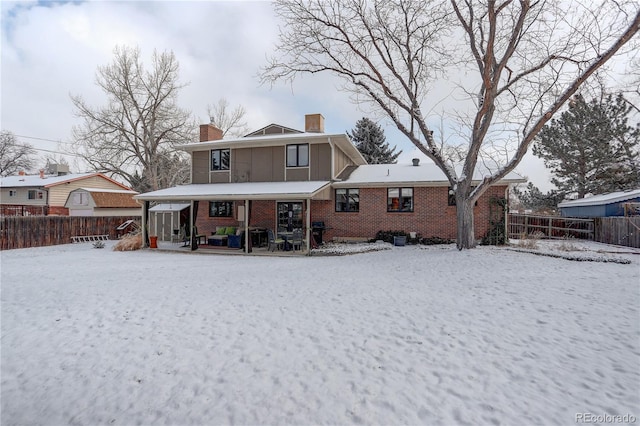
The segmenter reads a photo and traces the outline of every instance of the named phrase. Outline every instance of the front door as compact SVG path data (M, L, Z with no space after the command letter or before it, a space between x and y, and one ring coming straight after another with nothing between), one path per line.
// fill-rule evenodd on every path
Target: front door
M303 202L277 202L277 209L278 213L277 218L277 223L278 231L286 231L290 232L296 229L303 229Z

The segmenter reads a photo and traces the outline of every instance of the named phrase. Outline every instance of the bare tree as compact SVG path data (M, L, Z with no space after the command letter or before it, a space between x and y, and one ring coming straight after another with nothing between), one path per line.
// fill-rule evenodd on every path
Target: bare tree
M26 143L19 143L13 133L9 131L0 131L0 176L5 176L14 175L21 171L27 171L34 167L35 163L34 157L36 153L32 146Z
M239 137L243 136L249 132L249 129L244 119L246 112L245 108L241 105L239 105L233 109L231 109L228 102L225 98L221 98L215 106L208 106L208 114L210 118L210 123L222 130L224 138L227 134L232 136Z
M178 107L177 98L179 90L185 86L178 82L179 65L173 52L153 53L151 69L146 71L141 61L139 48L115 47L114 60L110 65L97 67L96 83L108 97L107 105L100 107L93 107L87 104L81 96L77 95L71 97L78 116L83 119L83 123L73 129L74 145L84 160L94 168L123 178L135 189L142 191L159 189L165 187L162 177L167 171L166 159L181 155L175 153L175 146L187 142L195 141L196 125L189 112Z
M507 0L467 1L421 0L277 0L275 10L283 22L276 50L280 55L271 59L261 73L262 82L291 81L298 75L328 72L342 79L344 90L351 92L355 101L368 104L391 119L401 132L443 171L455 191L457 210L457 244L459 249L475 247L473 204L490 186L503 178L518 165L541 128L597 69L609 61L639 30L640 20L637 2L562 3L551 1ZM462 163L456 165L447 160L447 152L434 138L428 119L437 104L450 121L465 126L465 154ZM498 166L484 171L482 151L507 155ZM440 102L438 88L456 85L446 102ZM479 174L482 180L478 186L472 186L472 182Z

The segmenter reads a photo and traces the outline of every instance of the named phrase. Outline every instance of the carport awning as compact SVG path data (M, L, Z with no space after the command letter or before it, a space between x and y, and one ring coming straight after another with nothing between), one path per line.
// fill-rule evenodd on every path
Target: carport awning
M232 183L202 184L192 184L174 187L137 195L134 199L146 201L180 201L203 200L266 200L289 199L311 199L330 186L330 181L303 181L299 182L254 182Z
M181 211L187 208L191 205L187 203L164 203L160 204L154 206L149 209L149 211L159 213L167 213L172 212Z

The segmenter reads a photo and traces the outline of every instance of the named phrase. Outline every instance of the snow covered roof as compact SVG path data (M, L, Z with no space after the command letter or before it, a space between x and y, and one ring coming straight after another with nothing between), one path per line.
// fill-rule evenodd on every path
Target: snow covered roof
M205 184L192 184L179 186L146 193L135 196L135 200L156 201L172 200L176 201L193 200L207 200L218 199L222 200L273 199L310 198L330 185L330 181L302 181L298 182L252 182Z
M93 173L81 173L61 175L60 176L52 175L45 175L43 179L38 175L10 176L4 177L0 179L0 187L42 187L47 188L69 182L98 176L107 180L125 189L129 189L126 186L102 174L102 173L95 172Z
M8 176L0 179L0 187L46 187L51 186L69 181L85 178L95 175L97 173L82 173L78 174L70 174L58 176L56 175L45 175L43 179L38 175Z
M161 213L162 212L172 212L181 211L189 207L191 205L188 203L164 203L153 206L148 211Z
M610 204L640 197L640 189L634 189L636 190L614 192L612 193L598 195L580 199L568 201L564 201L558 204L558 207L563 208L567 207L588 206Z
M334 187L367 186L378 186L407 184L413 186L448 186L449 182L442 171L434 163L425 163L417 166L410 164L389 164L359 165L344 181L334 183ZM516 183L525 182L526 180L517 174L512 172L500 181L502 183ZM484 176L479 172L475 172L474 181L480 181Z
M134 194L138 194L138 192L131 190L127 190L121 189L123 190L110 189L98 188L82 187L70 192L72 192L82 190L93 193L95 192L106 193L115 193Z

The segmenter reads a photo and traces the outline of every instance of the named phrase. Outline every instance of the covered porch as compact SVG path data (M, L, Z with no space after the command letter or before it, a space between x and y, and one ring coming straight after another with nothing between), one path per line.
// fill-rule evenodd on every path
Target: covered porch
M143 203L142 225L143 245L149 247L150 236L157 238L149 219L155 205L165 204L188 205L187 236L181 241L160 241L158 248L167 250L192 251L238 254L269 254L292 255L309 254L314 242L312 232L312 201L326 201L331 199L330 181L302 181L298 182L253 182L185 185L142 194L134 197Z

